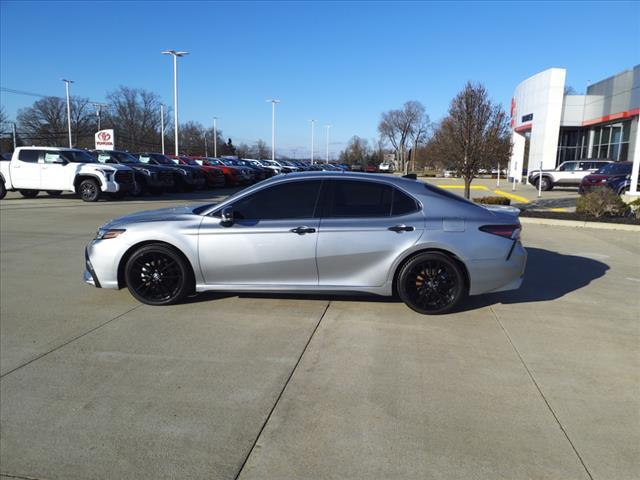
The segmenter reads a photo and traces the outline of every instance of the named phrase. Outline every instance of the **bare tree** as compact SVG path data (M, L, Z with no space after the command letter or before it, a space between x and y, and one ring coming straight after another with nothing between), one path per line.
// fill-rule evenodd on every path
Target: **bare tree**
M248 144L244 143L240 143L236 148L236 152L239 158L250 158L251 156L251 149Z
M369 162L371 155L371 150L367 140L356 135L355 134L348 142L344 149L340 154L339 158L341 163L352 165L353 164L363 164Z
M252 147L252 153L251 151L252 156L259 160L266 159L270 157L270 151L268 145L262 139L258 139Z
M32 106L19 110L17 117L20 132L25 139L33 144L48 146L68 146L68 133L66 101L58 97L45 97L35 102ZM84 147L90 147L93 143L92 119L89 100L85 98L71 97L71 120L72 140L73 146Z
M115 129L116 147L133 151L146 150L156 150L160 144L160 97L156 94L146 90L121 86L116 90L108 94L107 98L111 104L111 109L105 123Z
M420 142L420 136L423 135L422 130L426 131L429 120L424 107L419 101L412 100L405 103L401 110L391 110L382 114L378 129L381 137L389 141L393 147L397 158L400 162L402 169L406 171L408 167L406 153L410 139L416 139Z
M449 167L455 168L463 177L465 186L464 194L466 198L470 198L470 184L477 175L480 168L490 168L497 163L506 164L510 156L511 150L510 132L506 113L499 104L492 103L484 86L468 82L462 91L452 100L447 117L440 123L428 145L428 149L436 162L445 163Z

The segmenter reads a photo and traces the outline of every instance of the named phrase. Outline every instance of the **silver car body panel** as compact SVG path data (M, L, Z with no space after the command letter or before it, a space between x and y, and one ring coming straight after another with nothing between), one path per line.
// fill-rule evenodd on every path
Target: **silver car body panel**
M471 295L518 288L522 281L526 260L526 251L519 241L481 232L479 226L519 223L513 211L490 210L418 181L385 175L345 172L306 172L277 176L246 189L218 204L185 206L137 213L112 220L100 228L121 228L127 231L114 239L92 241L86 248L92 271L85 272L85 282L95 284L93 273L103 288L119 288L123 286L120 276L126 254L144 243L163 242L181 251L193 268L197 292L212 290L242 292L260 291L303 292L363 292L384 295L392 295L394 278L403 261L415 253L427 250L443 251L455 257L465 268L468 278L468 288ZM407 215L376 218L315 218L288 220L236 221L230 228L221 225L220 214L222 209L255 192L279 183L310 179L347 179L390 184L413 197L421 205L417 211ZM292 229L301 226L313 228L316 232L303 234L291 233ZM397 225L413 227L412 231L395 232L388 229Z

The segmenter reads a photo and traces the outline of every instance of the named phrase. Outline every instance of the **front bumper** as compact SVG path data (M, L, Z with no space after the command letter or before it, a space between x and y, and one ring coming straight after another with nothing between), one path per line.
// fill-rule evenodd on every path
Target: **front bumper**
M97 288L102 288L96 274L93 268L93 266L89 258L88 249L88 245L85 249L85 268L86 268L84 272L83 277L84 282Z

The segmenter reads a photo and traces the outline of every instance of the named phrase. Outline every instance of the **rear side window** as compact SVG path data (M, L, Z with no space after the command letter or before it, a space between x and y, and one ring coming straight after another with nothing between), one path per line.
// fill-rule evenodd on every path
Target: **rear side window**
M403 192L397 189L393 189L393 200L392 215L402 215L411 213L417 210L418 206L415 200Z
M318 180L307 181L289 182L264 189L248 196L233 204L234 217L238 219L253 220L272 220L306 218L313 218L322 182Z
M391 215L392 199L393 188L389 185L375 182L362 181L338 180L333 182L333 189L328 208L327 217L341 218L358 217L382 217Z
M39 156L41 152L38 150L24 149L26 150L21 150L18 157L20 161L32 163L37 163L38 161Z

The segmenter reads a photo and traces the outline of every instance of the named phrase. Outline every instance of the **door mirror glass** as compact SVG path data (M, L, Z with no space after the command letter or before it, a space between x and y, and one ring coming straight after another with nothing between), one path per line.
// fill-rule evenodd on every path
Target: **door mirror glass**
M234 217L233 208L231 207L226 207L222 210L221 215L221 225L228 227L232 226L234 222Z

